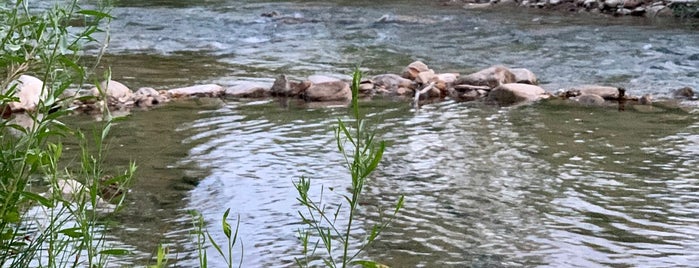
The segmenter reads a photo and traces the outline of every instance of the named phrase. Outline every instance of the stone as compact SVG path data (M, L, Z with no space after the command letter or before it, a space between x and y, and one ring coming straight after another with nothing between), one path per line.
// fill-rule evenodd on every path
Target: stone
M440 73L442 74L437 74L431 78L429 82L434 82L436 88L443 92L447 92L449 87L451 87L456 80L457 78L458 80L459 74L457 73Z
M569 91L579 91L579 95L588 94L592 94L597 95L601 97L606 100L618 100L619 94L619 88L615 87L605 86L591 85L582 86Z
M405 67L401 75L402 77L407 79L414 80L417 78L418 74L422 72L428 71L430 70L427 65L420 61L416 61L411 63L406 67Z
M214 84L206 84L204 85L198 85L187 87L172 89L167 91L169 96L173 98L194 97L213 97L211 98L221 97L225 93L225 89L222 86Z
M15 87L13 96L17 97L20 101L16 102L7 103L10 111L35 111L40 100L46 97L47 93L43 92L44 82L37 78L29 75L21 75L16 81L11 83L9 87ZM3 93L7 93L10 88L6 89L3 89Z
M106 97L106 102L109 107L115 107L122 108L131 106L134 104L133 99L133 92L127 87L123 84L119 82L112 80L104 81L100 83L99 87L93 87L90 91L91 94L99 99Z
M688 99L692 100L697 98L696 97L693 89L689 87L685 87L678 89L673 91L673 93L672 94L674 98L683 99Z
M515 83L521 83L525 84L538 85L539 83L538 79L535 74L531 71L525 68L512 68L508 70L515 76Z
M486 69L464 76L459 77L454 83L456 85L463 85L486 86L492 89L502 84L514 83L516 82L514 74L509 71L506 67L502 66L493 66Z
M456 101L462 101L460 102L469 101L474 101L483 97L483 96L479 90L472 88L458 88L450 87L448 91L449 95L450 98ZM487 94L488 93L483 92L483 93Z
M226 97L241 98L262 98L272 96L270 87L264 84L253 82L248 82L246 81L232 87L226 88L225 93Z
M316 84L313 84L305 90L302 94L303 98L307 101L344 101L351 100L352 96L351 90L349 84L343 81L337 81L333 82L329 82Z
M619 6L622 5L622 0L604 0L604 8L602 9L615 9Z
M487 96L487 101L506 106L523 103L534 102L546 98L549 96L543 88L534 85L513 83L509 83L498 86L490 91Z
M605 103L605 99L598 95L594 94L583 94L574 99L575 100L579 103L586 105L590 105L597 106L602 105Z
M644 7L640 6L642 7L637 7L632 10L630 14L632 16L644 16L646 12L646 11L645 7Z
M644 105L652 105L653 102L652 97L650 94L645 94L640 98L639 99L639 104Z
M624 0L623 3L623 7L629 9L633 9L642 5L643 3L643 1L637 0Z
M359 93L362 94L373 94L375 86L373 81L371 80L362 80L359 85Z
M149 87L144 87L138 89L133 95L134 105L138 107L145 108L154 106L163 103L168 102L169 98L164 94L160 94L162 93L154 89Z
M632 14L632 10L625 8L618 8L615 12L614 14L618 16L625 16L630 15Z
M420 72L414 80L415 80L415 82L422 84L426 84L435 76L435 72L431 69L426 71Z
M394 74L384 74L375 76L370 80L373 80L375 85L392 91L400 87L412 89L415 89L416 87L415 83L411 80L402 77Z
M649 7L646 8L646 16L651 17L672 17L674 16L671 8L669 8L661 3L657 4L654 3L654 4Z
M598 4L597 0L584 0L584 1L582 6L587 10L597 9L599 6L599 2Z

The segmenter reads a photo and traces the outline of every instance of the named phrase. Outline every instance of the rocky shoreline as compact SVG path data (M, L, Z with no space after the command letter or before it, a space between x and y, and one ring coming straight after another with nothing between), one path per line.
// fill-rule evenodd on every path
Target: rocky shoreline
M457 73L438 73L421 61L415 61L404 68L400 74L382 74L363 79L359 85L359 93L362 98L370 98L376 96L393 98L400 101L410 101L417 109L422 103L441 101L449 99L460 102L470 102L479 101L494 105L507 106L527 104L547 99L559 99L575 105L616 107L620 110L624 110L626 106L645 105L654 105L650 95L635 96L623 88L605 85L583 85L549 92L540 86L536 75L526 68L510 68L500 65L488 67L477 72L464 75ZM352 97L350 86L351 78L340 75L333 76L313 75L302 81L291 80L285 75L279 75L272 84L242 81L236 85L228 88L214 84L197 85L179 88L158 90L146 87L133 91L123 84L116 81L103 82L100 86L87 90L75 90L64 93L64 105L75 112L99 114L106 108L115 111L128 111L133 108L148 109L174 100L199 97L241 99L278 98L294 98L310 103L348 105ZM15 95L19 100L2 107L3 119L9 119L13 113L36 110L36 105L46 97L40 95L43 82L37 78L23 74L16 83ZM693 88L685 87L674 91L673 97L677 99L696 100Z
M545 9L571 13L571 12L580 13L580 12L606 14L614 16L633 16L653 18L662 17L699 18L699 0L464 0L449 0L442 3L449 6L461 5L468 9L506 6Z

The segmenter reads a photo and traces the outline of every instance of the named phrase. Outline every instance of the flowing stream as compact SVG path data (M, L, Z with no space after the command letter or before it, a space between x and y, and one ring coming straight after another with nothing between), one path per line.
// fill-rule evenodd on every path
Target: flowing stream
M390 213L398 197L405 194L405 206L394 223L363 256L396 267L695 267L699 262L699 115L695 103L683 103L690 108L656 107L646 110L581 107L554 102L507 108L448 101L426 105L416 112L407 102L381 99L361 103L369 124L388 145L383 162L368 183L353 231L359 240L383 214ZM547 14L531 9L496 10L469 10L432 1L343 1L161 0L155 1L115 0L108 53L102 63L113 71L113 78L134 89L145 86L161 89L207 83L231 86L245 80L270 83L281 73L299 80L311 74L349 74L358 63L366 74L399 73L408 63L419 59L438 72L468 73L496 64L528 68L538 75L544 88L550 91L581 84L607 84L625 87L630 94L667 98L672 90L686 85L699 90L699 35L696 22L668 19L610 18L593 15ZM351 121L347 107L316 107L290 100L198 100L172 102L148 111L136 111L113 128L109 162L116 171L134 160L140 168L126 209L120 213L110 239L135 251L129 263L147 264L159 242L169 246L172 261L183 267L199 265L189 210L200 210L214 238L224 243L219 221L226 208L231 208L231 222L240 217L238 252L244 248L243 267L292 267L302 248L295 234L301 226L293 182L304 176L310 178L317 198L323 185L324 202L336 206L351 183L334 140L333 128L339 119ZM70 123L88 130L94 121L91 117L72 117ZM224 265L212 248L208 249L211 268ZM271 18L260 15L274 10L281 15Z

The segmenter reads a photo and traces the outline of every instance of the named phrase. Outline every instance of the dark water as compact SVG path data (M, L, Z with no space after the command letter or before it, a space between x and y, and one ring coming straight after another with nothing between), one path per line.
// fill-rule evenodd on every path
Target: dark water
M699 116L694 108L655 107L648 109L585 108L553 103L502 109L473 103L443 102L426 106L417 112L404 102L378 100L362 103L369 122L388 146L383 163L369 182L354 231L360 236L404 193L406 203L396 222L364 256L397 267L695 267L699 261ZM283 73L299 79L312 74L348 74L359 62L366 74L396 73L413 60L422 60L438 72L455 71L465 73L496 64L528 68L538 75L547 91L573 85L599 83L626 87L630 93L667 97L671 89L687 86L699 89L699 36L695 23L683 21L539 14L536 10L479 11L443 6L431 1L215 1L115 1L109 53L103 62L112 68L113 76L133 88L149 85L159 89L211 82L229 86L244 80L268 82ZM117 219L122 225L111 234L116 242L136 249L134 263L146 263L159 242L168 245L178 266L197 265L188 209L201 210L214 236L222 243L219 223L222 212L231 207L233 219L239 215L245 267L290 267L301 249L295 233L300 226L292 182L303 176L311 178L317 195L322 184L340 193L325 193L326 201L333 205L350 183L332 137L337 118L349 119L347 107L311 107L291 101L199 100L172 103L150 111L135 112L114 128L110 160L116 170L135 159L140 171L128 207ZM212 268L224 265L208 250ZM77 118L75 124L88 128L92 119ZM282 18L264 18L260 14L276 10Z

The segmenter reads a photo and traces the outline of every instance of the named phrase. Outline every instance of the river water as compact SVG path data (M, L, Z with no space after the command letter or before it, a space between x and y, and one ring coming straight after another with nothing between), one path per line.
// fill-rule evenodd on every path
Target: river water
M360 238L382 214L389 213L400 195L405 195L405 205L394 223L363 256L396 267L695 267L699 262L699 120L694 103L685 103L689 108L655 107L645 110L579 107L553 102L510 108L446 101L424 106L417 112L407 102L387 100L361 102L369 124L388 145L383 162L368 183L353 232ZM466 73L497 64L528 68L538 75L547 91L579 84L607 84L626 87L631 95L651 94L657 98L668 97L670 90L687 85L699 90L699 36L696 23L669 19L613 18L564 14L552 15L529 9L487 11L442 5L436 1L253 1L249 0L165 1L115 0L108 53L102 62L112 70L114 79L134 88L149 86L161 89L207 83L231 86L245 80L269 83L280 73L298 79L314 74L349 74L358 63L366 75L400 72L408 63L420 59L438 72ZM347 107L313 107L291 100L229 100L205 99L170 103L149 111L137 111L113 128L109 162L117 171L133 160L140 166L127 208L116 217L119 226L109 234L112 241L136 252L126 263L147 264L159 242L169 246L171 262L184 267L198 265L189 210L200 210L215 240L224 242L219 226L222 213L231 207L231 222L240 217L238 252L243 248L243 267L290 267L302 249L295 232L301 227L293 182L304 176L310 178L316 198L324 185L324 200L332 207L351 184L332 136L338 118L351 121ZM94 121L87 117L74 117L72 124L88 129ZM208 251L211 268L225 265L210 247ZM260 16L272 10L282 14L274 19Z

